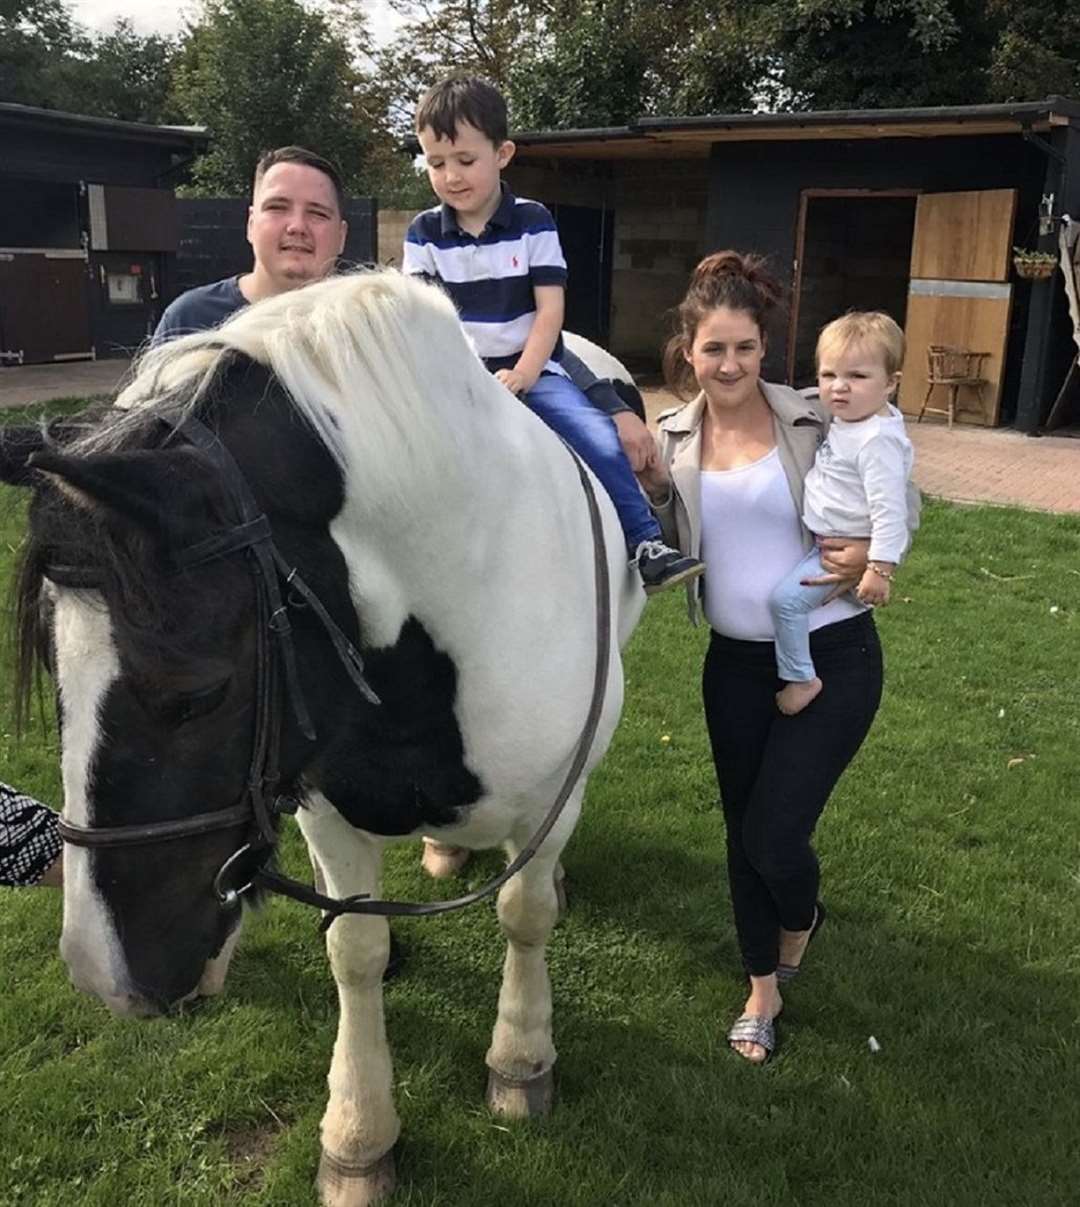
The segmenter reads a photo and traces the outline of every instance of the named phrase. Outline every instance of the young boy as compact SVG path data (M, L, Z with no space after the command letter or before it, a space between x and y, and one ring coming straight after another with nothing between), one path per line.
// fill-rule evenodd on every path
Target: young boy
M403 271L438 283L449 293L478 352L491 372L581 455L608 492L616 508L630 554L650 595L702 574L703 563L663 544L660 528L637 483L612 419L592 406L561 366L566 267L553 218L543 205L515 197L500 180L516 149L508 134L506 102L496 88L480 78L458 76L441 82L421 97L415 124L433 190L442 204L419 215L410 226L404 245Z

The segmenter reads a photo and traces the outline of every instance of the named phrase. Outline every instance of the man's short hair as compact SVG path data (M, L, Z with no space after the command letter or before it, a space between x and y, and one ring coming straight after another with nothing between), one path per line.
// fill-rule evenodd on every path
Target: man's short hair
M259 183L265 174L273 167L282 163L294 163L313 168L327 176L332 183L337 201L340 216L344 218L346 207L346 197L343 180L340 171L332 161L306 148L296 145L290 145L271 150L262 154L257 163L254 175L253 191L258 188Z
M437 138L455 141L461 125L468 122L498 147L508 139L508 122L506 101L497 88L481 76L455 75L442 80L427 91L420 99L416 113L416 128L417 134L429 127Z

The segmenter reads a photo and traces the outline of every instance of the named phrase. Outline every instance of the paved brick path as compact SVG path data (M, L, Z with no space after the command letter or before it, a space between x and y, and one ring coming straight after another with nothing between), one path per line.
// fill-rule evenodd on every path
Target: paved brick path
M18 408L55 398L70 397L85 397L113 394L130 363L126 358L85 361L15 367L0 367L0 409Z
M925 493L960 502L997 504L1056 512L1080 513L1080 439L1064 437L1029 438L1008 429L985 429L960 426L949 432L943 421L906 425L916 451L915 480ZM650 419L677 401L663 389L644 389L643 394Z
M1080 439L1058 437L1028 438L1006 429L988 430L961 426L949 432L943 423L929 422L907 425L916 450L916 479L922 491L952 500L1017 506L1047 511L1080 513ZM0 408L16 407L56 397L112 393L129 366L125 359L0 369ZM663 389L643 389L650 419L677 400Z

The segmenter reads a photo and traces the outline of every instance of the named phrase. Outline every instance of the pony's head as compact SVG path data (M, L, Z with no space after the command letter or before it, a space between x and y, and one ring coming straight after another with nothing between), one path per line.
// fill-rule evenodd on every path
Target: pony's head
M92 453L67 448L46 436L14 475L6 455L3 477L10 481L20 473L33 479L30 530L19 582L20 665L26 673L39 655L54 676L61 739L66 821L77 827L108 828L186 816L242 796L245 749L250 745L251 593L243 567L228 559L191 574L175 573L171 555L220 524L226 499L194 450L162 447L160 434L148 426L143 439L113 451ZM74 981L121 1013L149 1013L191 994L238 921L237 910L223 911L208 890L216 869L236 846L239 829L176 842L101 849L67 847L62 951ZM32 443L28 433L19 433L20 454Z
M226 484L201 451L168 438L169 428L152 408L80 435L73 444L25 431L4 433L2 477L31 486L30 529L18 585L21 684L44 662L55 682L67 824L95 833L182 819L232 807L244 801L252 750L256 686L256 610L252 578L243 551L184 569L178 555L236 524ZM75 982L121 1013L150 1014L203 990L219 989L221 956L240 917L236 905L223 906L213 888L216 873L245 840L246 818L222 830L134 844L66 847L62 953ZM342 504L341 479L331 458L297 418L273 378L250 362L228 366L206 397L210 421L217 409L257 492L266 499L287 444L291 463L288 503L274 507L278 544L294 556L303 548L305 571L318 580L322 600L349 626L347 574L327 527ZM321 644L300 626L295 637L311 709L327 712L326 691L344 689ZM285 717L282 723L282 789L294 781L312 746Z
M372 515L404 507L403 491L438 493L461 474L455 454L463 388L448 391L442 373L488 382L443 295L394 275L372 274L317 284L245 310L218 331L185 337L148 353L106 419L51 431L7 430L0 437L0 479L32 489L29 532L18 587L22 695L42 662L55 679L61 735L65 822L76 836L66 850L62 953L75 982L121 1013L150 1014L218 984L240 912L214 892L218 871L244 843L246 821L162 841L160 824L228 810L245 799L256 740L256 699L260 692L258 594L245 549L191 563L185 554L237 526L235 491L207 451L176 437L176 426L198 417L229 450L288 565L297 566L336 623L357 647L361 641L345 558L330 529L351 497L362 528L369 513L354 502L361 476ZM318 737L305 736L286 702L281 709L279 794L292 795L328 743L357 730L357 694L310 609L292 616L297 676ZM80 845L87 833L115 834L150 825L150 837L133 845Z

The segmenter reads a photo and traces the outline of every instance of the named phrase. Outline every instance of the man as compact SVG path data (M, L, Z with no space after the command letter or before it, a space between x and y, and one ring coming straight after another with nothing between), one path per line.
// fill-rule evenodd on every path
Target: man
M216 326L244 305L306 285L331 273L346 244L347 224L343 217L345 200L341 175L330 161L301 146L287 146L263 154L256 168L246 233L254 255L253 270L187 291L167 306L151 339L154 345L176 336Z

